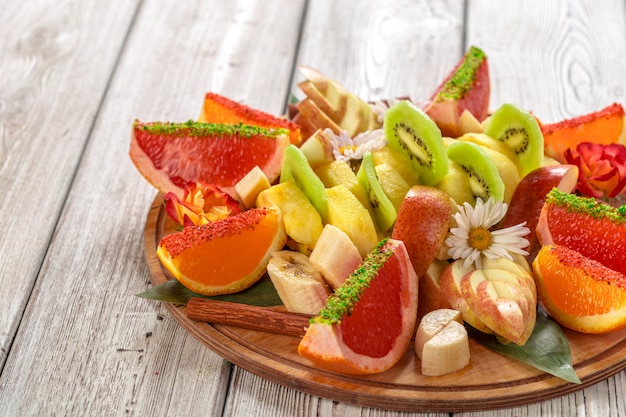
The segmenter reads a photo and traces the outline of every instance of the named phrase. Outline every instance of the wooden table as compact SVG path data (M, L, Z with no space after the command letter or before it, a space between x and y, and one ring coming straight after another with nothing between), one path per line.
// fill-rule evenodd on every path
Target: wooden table
M146 215L156 192L138 173L127 155L132 119L182 121L198 117L204 93L211 90L274 114L282 114L299 78L296 65L309 65L342 82L349 90L369 100L407 95L418 101L425 99L471 44L482 47L490 58L493 107L509 101L531 110L545 121L555 121L599 109L615 101L626 105L626 4L622 0L533 2L471 1L333 1L329 0L223 1L110 0L106 1L4 0L0 14L0 320L0 415L5 416L122 416L416 416L445 414L404 413L359 407L305 394L263 379L225 361L188 334L160 303L135 297L150 286L142 240ZM495 416L626 416L626 371L564 397L500 411L458 413L454 416L488 415Z

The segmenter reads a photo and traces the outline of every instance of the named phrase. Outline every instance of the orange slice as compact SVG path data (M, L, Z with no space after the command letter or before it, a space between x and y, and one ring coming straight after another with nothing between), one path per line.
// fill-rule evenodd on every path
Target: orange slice
M564 326L579 332L598 334L620 329L626 328L626 276L580 254L564 246L554 245L545 245L539 252L533 263L539 297L543 305L553 318Z
M286 242L286 236L283 225L280 210L273 207L251 209L218 221L199 226L188 226L181 231L162 238L157 249L157 256L170 273L186 287L199 294L214 295L234 293L249 287L260 279L265 272L271 253L282 248Z
M624 120L625 112L621 104L615 103L599 111L554 123L541 126L544 137L544 150L546 155L553 158L562 163L566 162L564 154L568 148L574 150L581 142L590 142L600 144L623 143L626 135Z

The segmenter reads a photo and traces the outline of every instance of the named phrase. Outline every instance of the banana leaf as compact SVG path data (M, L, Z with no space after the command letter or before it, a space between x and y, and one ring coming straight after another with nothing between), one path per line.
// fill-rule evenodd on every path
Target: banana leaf
M532 334L524 346L520 346L513 343L505 344L500 343L495 336L485 334L466 324L470 336L476 341L495 352L521 362L559 378L572 383L580 384L581 382L574 369L571 360L571 354L568 341L560 326L547 316L545 310L539 309L535 326Z
M196 293L188 289L175 279L171 279L163 283L153 287L144 292L136 295L143 298L171 303L175 304L186 305L192 297L197 297L265 307L282 305L282 302L268 276L266 275L256 283L247 289L234 294L221 295L217 296L207 296Z

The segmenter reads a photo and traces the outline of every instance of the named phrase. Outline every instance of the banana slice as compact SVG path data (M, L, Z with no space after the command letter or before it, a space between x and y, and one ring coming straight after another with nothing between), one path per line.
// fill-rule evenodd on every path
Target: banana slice
M448 374L462 369L468 365L470 357L468 334L462 323L461 313L451 309L440 309L427 313L421 320L415 339L415 348L417 356L421 359L422 375L437 376Z
M268 263L267 272L281 300L288 311L293 312L315 315L325 306L326 299L330 293L322 275L309 261L309 257L299 252L285 251L274 252Z
M321 272L326 282L334 289L338 288L352 273L361 264L363 260L357 248L347 234L337 227L328 223L324 228L310 256L310 262L317 270Z

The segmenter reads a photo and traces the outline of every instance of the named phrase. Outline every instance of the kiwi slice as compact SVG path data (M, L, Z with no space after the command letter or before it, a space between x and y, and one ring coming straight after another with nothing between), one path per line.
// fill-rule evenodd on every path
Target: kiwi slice
M447 154L449 159L455 162L466 172L469 177L469 183L471 191L475 198L479 197L485 201L492 195L496 201L503 201L504 197L505 186L495 163L491 158L479 145L469 142L458 141L448 145L447 150Z
M363 156L361 164L357 172L357 179L364 187L368 196L373 210L376 226L379 231L385 232L391 228L397 219L397 211L390 199L386 195L378 179L371 152L366 152Z
M405 100L397 103L390 107L385 116L383 128L389 147L400 152L409 159L413 168L418 173L421 184L433 186L442 179L448 172L448 161L440 130L432 119L409 101Z
M280 177L280 182L293 181L308 199L318 212L324 223L328 216L328 206L325 187L323 183L315 173L303 152L296 146L292 144L285 149L284 157Z
M516 156L516 164L522 179L526 174L540 166L543 160L544 150L544 139L537 119L531 114L509 103L505 103L494 112L486 124L484 133L493 138L505 143L508 147L512 149Z

